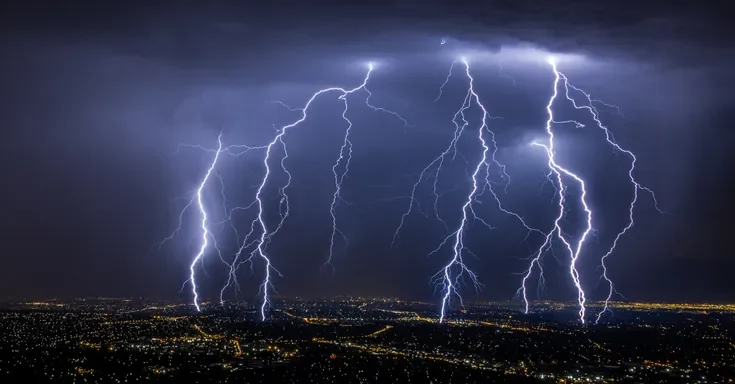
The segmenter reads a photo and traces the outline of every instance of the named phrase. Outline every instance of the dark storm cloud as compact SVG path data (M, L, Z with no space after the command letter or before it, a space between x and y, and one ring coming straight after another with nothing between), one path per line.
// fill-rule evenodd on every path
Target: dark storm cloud
M453 1L451 5L393 1L349 6L320 3L306 9L289 2L270 2L251 7L223 4L172 7L159 2L132 4L13 6L4 13L3 56L12 58L3 63L3 171L9 179L3 200L9 206L3 227L12 231L0 250L7 265L0 273L0 294L19 295L139 294L172 296L183 278L188 260L186 234L169 252L152 253L149 248L173 227L180 203L171 199L187 194L200 176L207 155L186 148L174 155L179 141L212 147L218 131L223 130L230 143L262 144L273 136L271 125L289 122L293 117L271 99L299 106L317 86L359 84L367 59L386 63L373 78L374 101L399 111L415 124L406 136L397 122L356 109L355 113L378 127L356 131L355 178L345 193L360 206L342 211L346 231L358 249L341 256L336 282L321 282L326 290L305 289L319 279L315 271L322 260L329 230L324 215L331 191L330 166L341 137L333 127L341 123L327 112L331 101L320 101L314 122L289 137L294 164L293 216L272 251L286 278L277 282L285 294L343 292L423 296L429 291L426 281L444 256L427 260L422 256L434 246L421 238L441 235L439 228L421 218L413 219L400 257L385 251L404 200L382 205L373 202L406 194L413 179L402 176L416 172L445 145L452 104L427 112L415 105L430 105L456 51L500 50L502 45L531 44L553 52L582 53L591 64L572 68L571 78L600 97L619 104L629 119L614 126L618 138L640 153L641 178L657 189L663 207L674 214L663 218L646 209L626 251L620 253L614 266L622 288L630 297L676 299L680 294L666 289L650 297L634 282L652 274L661 259L674 271L661 273L657 285L666 287L704 259L726 260L727 253L720 245L729 208L726 176L733 160L725 144L732 137L723 110L731 101L732 76L724 76L734 57L718 39L726 29L706 11L642 2L610 6L581 1L550 6L532 2L487 2ZM521 186L507 204L522 208L526 190L534 190L526 199L534 199L544 164L526 149L527 138L537 132L544 111L516 108L521 102L543 107L551 75L510 60L504 67L519 80L514 89L483 95L506 120L500 149ZM512 260L526 253L514 244L488 247L477 267L492 285L489 297L509 298L517 284L515 273L525 265ZM238 199L260 174L258 156L223 164L223 176L236 186L231 198ZM692 283L703 287L687 299L733 297L712 294L723 268L702 268L701 277L689 275ZM478 64L486 81L498 86L496 61ZM450 196L447 211L454 221L462 189ZM626 187L614 187L603 196L612 199ZM450 38L446 47L438 44L443 35ZM420 160L406 160L407 150ZM534 222L547 225L540 213ZM555 283L567 284L562 274Z

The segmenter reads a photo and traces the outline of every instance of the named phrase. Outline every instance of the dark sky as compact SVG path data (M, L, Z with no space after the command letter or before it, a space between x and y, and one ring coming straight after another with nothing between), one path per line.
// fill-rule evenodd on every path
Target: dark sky
M136 296L188 299L188 290L178 294L199 238L197 210L186 213L181 233L159 251L153 246L176 228L178 215L206 169L211 153L186 148L176 152L178 142L214 147L220 130L227 144L263 145L275 135L274 127L294 121L299 116L269 101L301 106L316 89L332 85L351 87L361 82L366 61L380 62L370 83L373 103L399 112L412 123L405 131L398 120L366 109L362 93L351 98L354 152L351 171L344 185L344 196L351 204L338 206L338 221L351 243L336 247L334 277L319 273L326 256L331 226L328 210L334 186L330 168L338 153L344 130L339 101L329 95L317 100L308 120L286 136L289 152L291 216L267 250L284 277L274 280L279 293L289 296L360 294L431 298L429 279L450 257L448 248L427 258L445 232L439 221L416 214L407 219L399 249L388 250L417 173L445 147L452 134L451 115L461 104L465 82L457 71L439 103L433 101L452 61L462 52L497 52L528 43L553 52L582 54L586 60L562 69L575 84L620 107L625 117L603 114L618 141L638 154L639 180L656 191L663 215L653 209L650 198L643 194L636 212L637 222L608 263L619 291L633 300L694 301L735 301L734 264L732 246L735 161L732 152L733 55L724 37L733 31L712 11L654 2L609 2L562 1L553 7L532 1L480 2L370 1L361 6L273 1L246 7L217 2L207 6L169 5L162 2L106 2L100 5L31 1L22 6L3 4L0 77L2 99L0 103L3 187L0 196L0 297ZM552 189L541 189L546 169L543 156L527 144L541 135L553 74L547 66L509 56L500 63L497 59L472 62L480 96L493 113L504 118L493 122L500 148L499 156L513 179L502 201L544 231L553 223ZM599 259L625 221L631 190L624 177L630 160L606 147L598 130L559 126L559 159L588 179L597 232L582 255L583 282L594 300L604 297L605 286L597 286ZM541 240L533 236L523 245L524 229L486 202L477 209L496 230L476 226L468 234L475 257L466 258L485 286L479 298L512 299L531 250ZM248 204L263 173L262 152L238 158L225 157L219 165L229 207ZM459 157L440 177L441 212L453 228L469 184ZM565 270L568 261L547 256L547 298L574 298ZM215 253L208 253L199 277L204 297L214 297L225 278L224 267ZM254 297L263 269L257 263L252 277L245 267L240 274L243 297ZM267 220L274 225L281 174L266 188ZM205 193L212 215L223 219L217 179ZM477 144L469 134L460 147L470 165L477 161ZM225 227L216 233L229 259L235 242ZM237 214L234 224L245 233L253 212ZM579 233L580 217L572 210L566 224L570 233ZM424 207L430 205L430 182L417 190ZM476 130L477 112L470 112L471 128Z

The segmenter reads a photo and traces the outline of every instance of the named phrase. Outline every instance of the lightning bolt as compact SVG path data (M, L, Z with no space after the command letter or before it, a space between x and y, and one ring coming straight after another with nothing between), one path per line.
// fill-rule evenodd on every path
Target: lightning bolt
M471 107L473 96L483 112L482 123L479 129L479 139L483 148L482 153L482 158L478 163L472 175L472 188L467 198L461 209L462 217L459 227L445 238L437 248L433 250L430 254L436 253L447 244L450 239L454 237L454 243L452 248L453 254L451 260L431 278L440 290L442 296L439 323L443 322L453 295L457 296L461 304L463 304L459 288L462 279L465 273L477 290L481 286L475 273L467 267L463 259L463 252L468 251L464 243L465 228L468 223L468 217L472 210L471 205L478 190L478 181L477 177L486 159L489 148L484 139L482 131L487 125L488 113L473 90L474 80L469 71L469 64L463 57L462 62L465 66L466 74L469 79L468 90L462 105L455 115L453 120L456 128L453 140L450 142L450 146L429 165L430 168L434 162L438 161L435 178L436 179L446 157L452 149L456 152L456 142L468 124L464 117L464 111ZM445 84L449 81L454 63L452 66L445 82L440 89L440 95ZM456 122L456 116L461 116L463 122L461 126ZM436 188L434 189L437 200Z
M214 170L220 155L222 147L221 133L218 137L218 147L211 164L208 169L201 183L196 192L196 200L201 216L202 241L201 246L198 252L195 256L190 265L190 280L192 288L193 302L197 310L200 311L201 309L198 302L198 295L195 277L195 269L196 265L203 257L208 246L208 241L210 234L207 224L208 217L202 198L203 190L210 176Z
M597 127L603 131L607 142L617 151L622 152L632 159L627 173L633 189L633 196L629 205L628 216L628 221L626 225L616 236L611 246L601 259L601 266L603 270L602 278L608 283L608 294L606 297L603 309L598 313L595 322L599 323L602 315L609 310L608 305L614 293L616 293L613 282L608 276L608 271L605 263L607 258L614 252L620 238L630 230L634 225L634 211L638 198L638 192L643 191L648 192L651 196L655 209L660 213L664 213L659 207L655 193L649 188L644 186L638 182L634 175L636 168L637 158L633 152L620 146L615 140L611 132L601 121L599 111L594 104L600 104L606 107L614 109L620 114L620 109L616 106L592 98L591 95L581 89L574 86L569 82L567 77L553 66L554 70L563 81L565 92L565 98L572 103L575 109L580 110L587 110L594 121ZM587 103L585 104L578 104L576 100L570 95L570 89L582 95Z
M631 160L628 176L633 190L626 226L618 232L610 247L601 259L602 276L609 288L604 307L597 315L596 322L609 310L608 303L617 292L608 272L606 262L615 250L619 241L634 225L634 211L641 190L649 193L657 210L661 212L654 192L640 183L635 177L637 159L633 152L618 145L609 129L601 121L598 107L603 106L621 112L618 107L593 98L583 90L572 85L564 74L558 70L556 61L551 57L548 61L554 73L553 91L546 106L548 117L545 126L548 141L530 143L545 150L548 160L547 179L556 189L558 212L550 230L542 231L527 224L521 215L505 208L495 188L499 183L507 190L511 180L505 166L496 159L498 148L494 132L489 128L488 121L493 119L477 93L469 62L463 58L453 61L445 80L439 89L438 101L452 76L455 65L462 63L468 82L467 91L461 105L452 117L453 135L446 148L422 169L412 187L409 204L393 236L391 248L399 246L401 230L415 205L421 212L416 196L419 186L425 181L432 180L433 210L435 218L444 226L448 233L429 256L451 244L452 257L431 279L442 295L439 322L443 322L455 297L462 303L461 285L467 277L478 291L481 286L477 274L470 270L464 259L468 255L474 255L465 242L471 224L477 222L492 230L492 226L475 212L475 203L480 204L487 191L500 211L517 219L527 232L526 241L532 232L543 236L543 244L530 256L531 262L524 274L518 293L524 300L526 314L529 310L527 287L529 279L538 267L540 287L544 282L542 259L546 252L552 251L555 240L562 242L570 260L568 272L576 289L580 322L585 323L587 299L577 267L586 240L593 231L593 212L587 201L587 187L583 178L556 161L554 125L566 124L585 125L575 120L555 120L553 107L560 94L560 83L564 87L563 96L578 110L586 110L605 135L606 141L617 151L629 156ZM195 269L213 246L222 261L229 269L227 282L220 291L220 302L224 302L224 292L237 282L236 273L242 264L249 263L252 271L255 261L264 263L264 276L259 286L261 320L266 320L271 303L270 297L275 288L272 281L273 275L281 275L272 262L266 250L270 242L283 226L290 213L288 191L293 177L285 164L289 156L285 139L286 132L306 121L312 102L323 94L334 93L344 104L340 115L346 124L338 156L332 167L334 190L329 210L332 227L327 258L322 267L334 269L332 262L338 236L347 244L347 239L338 226L337 211L340 202L346 202L342 196L343 184L349 172L354 146L350 138L353 124L348 117L348 96L361 91L366 92L365 105L375 111L390 114L404 123L404 130L409 124L402 116L395 112L370 104L372 94L367 86L374 67L368 63L368 69L361 84L354 88L328 87L313 93L302 108L291 108L278 101L292 112L301 113L297 120L276 130L276 135L267 145L257 146L235 145L223 148L222 133L218 137L216 150L196 145L183 145L213 153L213 158L194 195L179 214L177 228L159 246L171 239L180 231L186 211L193 207L198 208L201 232L199 247L190 265L190 277L184 284L191 283L194 307L201 311ZM456 146L469 124L464 112L476 105L483 115L476 135L482 148L480 160L472 167L471 187L461 208L461 218L456 229L450 231L448 223L440 216L438 182L440 174L447 162L455 160L458 155L466 161ZM238 156L255 149L264 149L263 165L264 175L257 185L256 195L249 205L228 210L224 190L224 182L215 169L222 154ZM229 214L220 224L229 221L239 245L232 262L226 261L210 228L210 215L202 200L203 192L212 176L220 178L223 209ZM576 239L564 232L561 223L567 211L571 183L579 188L578 202L584 210L586 226ZM280 220L276 223L266 222L264 194L277 163L287 180L278 187ZM240 237L232 221L233 212L257 207L257 215L250 223L250 229L245 237ZM573 95L581 96L585 101L579 103Z
M338 234L346 244L348 242L346 237L337 225L336 209L340 201L344 201L341 195L342 188L342 184L349 171L349 166L351 161L353 145L349 138L353 124L347 116L348 108L347 96L352 93L363 90L367 93L365 104L374 111L386 113L395 117L404 124L404 129L409 126L408 121L399 114L393 111L381 107L377 107L369 103L373 93L366 87L373 69L373 65L371 63L367 65L369 69L361 85L355 88L345 92L338 98L344 102L344 108L341 115L343 119L347 124L342 145L339 152L339 156L332 168L334 178L335 188L332 201L330 205L330 213L332 221L332 233L330 239L330 243L328 257L322 267L330 267L334 273L334 268L331 263L334 253L335 240ZM342 172L337 171L342 164Z
M656 209L661 213L654 192L638 182L634 175L637 158L634 153L618 145L609 129L601 122L599 112L594 104L600 104L620 111L617 107L592 98L588 93L570 84L567 77L558 70L555 60L551 57L548 61L554 73L553 91L546 107L548 118L545 128L548 136L548 144L533 142L532 145L542 147L547 155L550 172L547 176L551 182L552 173L556 178L559 196L558 205L558 214L554 222L554 228L546 234L545 240L533 257L529 267L523 276L522 283L519 293L523 298L525 305L525 313L529 312L529 302L527 296L527 283L535 267L539 268L541 281L543 281L543 272L541 261L543 254L551 248L554 235L563 243L570 257L569 273L577 291L580 322L585 323L585 293L581 285L579 273L576 267L585 241L592 230L593 213L587 202L587 193L584 180L580 177L557 163L555 156L553 125L558 124L573 123L579 128L585 125L575 120L558 121L554 119L553 110L553 105L559 94L559 83L563 83L565 100L570 101L576 110L587 110L598 127L603 130L607 142L616 150L624 153L631 158L631 165L627 172L633 188L633 197L629 206L628 223L616 236L611 246L601 259L601 265L603 269L602 279L607 281L609 288L604 307L597 315L597 323L604 312L608 311L608 303L615 292L614 284L608 276L608 272L605 261L614 251L621 237L634 226L634 209L638 199L638 191L642 190L651 193ZM583 232L575 244L564 234L560 223L566 211L567 187L564 183L564 177L574 180L579 185L581 192L579 200L586 214L586 226ZM580 105L570 93L570 89L583 95L587 103Z
M201 311L199 300L198 288L196 282L195 270L198 263L201 262L209 246L210 237L213 237L208 226L208 214L205 206L202 200L203 191L207 183L214 171L220 156L223 150L222 143L222 133L217 138L218 146L214 153L213 158L193 197L182 210L179 215L178 227L166 238L159 244L159 248L168 241L174 238L176 234L180 231L183 221L183 217L186 211L195 203L198 208L201 219L200 225L201 231L201 244L190 265L190 274L189 279L183 284L190 283L193 296L193 303L197 311ZM216 247L216 241L212 238L212 241ZM202 149L202 147L194 146Z
M253 205L258 207L258 215L251 223L250 232L245 236L232 264L227 284L223 288L221 293L225 291L236 279L235 275L239 266L246 262L252 264L253 258L260 258L265 265L265 276L259 288L259 294L262 295L260 310L261 319L265 321L267 311L270 306L270 300L269 291L273 289L271 278L271 273L281 274L275 268L267 254L266 248L272 237L278 233L289 214L288 196L286 192L291 182L291 174L286 167L285 162L288 157L285 136L288 130L299 125L307 119L310 106L320 95L328 93L339 93L338 99L343 101L344 105L342 117L347 124L343 141L338 158L332 168L335 182L335 190L330 208L330 214L332 218L333 227L328 256L325 266L331 266L331 262L336 236L343 233L337 228L336 209L338 202L342 200L341 195L342 184L349 170L352 152L352 142L348 138L353 124L347 117L348 105L347 96L363 89L367 94L365 104L371 109L393 115L404 123L404 128L409 123L397 113L374 105L370 103L371 92L366 87L374 68L373 64L369 62L367 73L360 85L351 89L346 89L339 87L332 87L321 89L313 94L302 108L298 109L288 108L292 111L301 113L301 117L293 123L281 127L272 141L265 146L266 152L263 162L265 173L257 189ZM279 161L280 169L288 176L285 184L278 189L281 199L279 209L281 219L274 229L270 230L264 218L264 210L263 193L272 173L271 166L271 160L275 146L281 146L283 153ZM246 260L241 261L240 257L243 252L254 246L255 248ZM261 236L255 240L251 240L257 229ZM342 172L337 170L342 164Z
M265 146L231 145L223 148L222 137L222 133L220 133L217 140L219 146L215 149L210 149L199 145L183 144L179 144L176 152L185 147L192 148L206 152L213 153L213 158L207 170L193 196L184 207L178 215L178 225L169 236L162 240L158 245L158 250L166 243L174 238L181 230L184 216L189 209L194 205L198 208L201 219L200 225L202 237L200 247L190 265L190 276L184 283L182 289L189 283L192 285L193 303L197 310L200 311L198 288L196 283L195 274L195 270L197 263L201 262L211 244L216 250L223 263L229 267L231 265L222 257L222 252L212 232L209 228L209 215L202 200L202 196L205 188L209 180L212 176L216 177L220 180L223 205L226 210L226 201L224 193L224 182L221 177L215 170L221 155L228 154L237 157L258 149L264 149ZM232 218L227 218L229 219L216 224L223 224ZM235 233L237 235L236 229L232 226Z
M559 212L554 222L554 227L546 236L545 240L534 257L529 268L524 276L521 289L527 312L529 303L526 294L526 283L533 270L534 265L542 269L540 260L544 252L551 247L552 237L554 233L564 245L570 257L569 273L577 292L580 322L585 323L585 310L586 296L581 284L579 272L576 267L584 242L592 229L592 212L588 205L586 188L584 180L579 176L558 164L555 157L554 134L552 128L554 124L565 123L577 123L573 121L555 121L553 113L553 104L558 95L558 85L562 75L557 69L554 59L549 59L549 63L552 67L555 74L552 94L546 106L548 117L545 127L548 138L548 144L533 142L532 145L544 148L548 158L547 164L552 172L547 176L555 175L559 194L558 206ZM579 186L581 191L580 200L586 215L586 226L579 239L575 244L565 236L560 223L564 216L566 204L567 186L564 182L564 176L573 179Z
M463 252L472 253L465 246L464 238L470 217L485 224L488 228L492 228L475 214L472 205L480 189L479 185L478 176L484 168L489 173L488 152L490 148L484 136L484 130L489 132L487 120L491 118L486 108L481 102L479 97L474 88L474 79L471 74L468 61L463 57L461 60L465 67L465 73L469 81L468 89L465 100L455 117L459 114L465 123L455 136L459 136L466 123L464 116L464 111L471 107L473 100L482 111L481 125L478 130L478 138L482 147L482 155L472 174L472 187L461 209L462 215L459 227L447 237L434 252L438 251L450 238L454 238L454 243L452 249L452 258L434 277L442 291L441 309L439 322L443 322L447 312L447 308L451 303L452 295L457 296L461 303L462 299L459 289L459 284L465 272L469 277L477 290L480 286L476 274L467 267L463 259ZM494 155L497 148L495 144L494 137L491 132L493 145L492 160L499 165L495 159ZM456 138L452 145L456 148ZM504 174L504 166L500 166Z
M406 211L402 214L399 225L394 233L390 248L396 248L400 242L400 232L404 226L405 220L412 212L414 206L418 206L416 199L417 190L422 181L428 178L433 178L434 212L436 219L442 223L448 231L448 227L445 221L439 216L438 207L438 201L440 196L437 189L437 180L446 158L452 153L456 153L456 145L464 130L468 123L464 118L463 112L469 107L470 98L470 94L468 91L461 107L454 115L452 121L455 126L453 137L446 149L431 161L420 173L417 180L413 185L409 199L409 205ZM447 77L439 90L439 95L435 101L437 101L441 98L444 88L449 81L451 77L456 61L451 64ZM456 121L460 116L463 122L461 125ZM433 175L428 174L433 170Z
M347 103L346 93L339 97L344 103L344 108L342 113L342 117L347 123L347 127L343 138L343 142L340 148L339 156L332 168L335 188L330 206L330 214L332 222L332 232L330 238L329 252L327 259L322 267L331 267L334 274L334 268L331 263L334 251L335 241L337 234L341 236L345 243L347 243L347 239L343 232L338 228L336 210L338 202L342 200L341 194L342 184L349 170L349 166L351 161L353 145L349 138L349 136L353 123L347 118L348 102ZM338 172L339 166L344 162L342 172ZM366 84L370 72L369 71L362 86ZM372 70L372 65L369 69Z
M532 227L526 223L522 216L505 208L493 187L497 183L491 180L491 164L499 170L499 175L506 191L511 179L506 171L506 167L496 159L498 148L494 132L490 130L486 120L501 119L490 115L474 89L474 79L471 74L468 61L463 58L453 62L435 100L438 101L442 96L444 88L450 80L455 66L459 60L465 67L465 74L469 82L467 92L461 106L455 113L452 120L455 127L452 138L447 147L420 172L417 180L412 187L407 210L402 214L399 225L394 234L391 247L395 247L400 241L399 235L407 217L412 213L414 206L419 207L416 197L418 187L424 180L433 179L434 212L436 219L448 228L446 222L440 217L437 206L440 195L437 186L440 171L449 157L453 161L459 153L457 149L457 142L469 124L464 115L465 111L471 107L473 103L477 104L483 113L482 123L478 131L478 138L483 148L482 156L470 178L472 182L472 188L462 209L462 219L458 229L449 233L440 244L429 255L436 253L453 239L453 256L448 264L433 276L432 280L442 293L442 302L440 314L440 322L444 320L452 297L457 296L461 303L462 298L458 290L461 279L466 274L477 288L481 287L476 274L467 267L463 259L463 252L473 254L465 245L464 238L470 220L479 222L489 229L494 229L491 225L477 215L472 203L481 203L480 199L486 191L490 192L498 209L505 214L512 216L527 230L526 240L531 233L546 234L540 230ZM478 177L484 173L484 178ZM485 138L485 133L490 137Z
M471 177L473 186L466 203L462 207L462 218L459 228L449 234L431 254L436 253L448 243L450 239L454 237L453 256L447 265L431 278L437 287L441 288L442 296L440 322L444 320L452 296L456 294L461 304L462 300L459 290L459 286L464 275L468 276L476 288L479 290L480 284L475 273L468 268L463 259L463 252L472 253L464 246L464 236L469 214L492 230L492 227L473 213L472 204L478 192L478 176L487 160L487 153L490 149L483 136L483 130L487 130L487 119L492 118L480 101L479 97L474 90L474 80L470 73L469 64L463 57L461 61L465 67L465 73L469 81L468 90L461 106L454 115L452 120L455 126L453 137L446 149L430 162L420 173L418 179L412 188L408 210L403 213L399 225L394 234L390 247L395 247L399 240L399 235L407 217L411 214L413 207L417 204L415 200L418 186L427 176L429 172L433 170L433 178L434 212L437 219L447 228L446 222L439 216L438 207L438 200L440 196L437 190L437 179L447 157L451 154L453 160L457 153L457 142L468 124L464 112L471 107L474 100L483 111L482 123L479 129L479 139L483 148L482 157ZM446 80L441 86L437 101L441 98L444 86L449 82L456 61L451 64ZM461 118L462 124L457 121Z

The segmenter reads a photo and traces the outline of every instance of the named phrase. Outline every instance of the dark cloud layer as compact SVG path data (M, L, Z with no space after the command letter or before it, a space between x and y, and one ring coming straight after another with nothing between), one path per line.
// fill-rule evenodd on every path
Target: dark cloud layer
M568 74L576 83L621 106L626 118L605 115L620 141L639 153L640 179L655 189L669 215L658 215L643 197L637 226L610 263L620 289L629 297L653 300L735 300L735 288L727 277L733 265L726 241L732 228L733 160L729 150L733 76L727 74L734 58L722 38L730 28L709 10L641 2L606 4L579 1L540 6L535 2L462 2L431 4L416 1L334 6L325 2L306 8L286 1L249 7L220 3L208 6L170 5L159 2L70 6L39 2L4 6L2 84L2 171L4 175L0 286L1 296L141 295L175 297L186 273L194 227L187 225L178 240L159 253L150 246L168 234L185 197L199 179L209 154L186 148L176 152L179 141L212 147L220 129L231 143L261 144L273 136L272 126L291 122L295 116L269 100L299 106L318 86L359 84L365 60L383 61L371 83L375 103L400 111L414 125L405 132L399 122L360 107L357 95L353 109L355 156L344 194L356 207L340 206L340 220L352 244L338 256L336 278L320 278L318 268L324 258L330 228L327 211L332 189L331 169L343 132L336 100L319 100L312 119L288 137L294 180L292 191L293 214L270 250L285 278L276 282L283 294L363 293L425 297L432 293L427 280L446 258L446 253L425 258L444 230L437 223L418 215L409 219L400 252L386 251L406 201L394 198L408 194L415 173L446 144L462 86L451 83L441 103L431 104L457 50L492 51L526 42L551 51L584 54L591 64L570 68ZM516 79L515 85L500 75L496 60L475 65L485 101L505 119L497 123L502 156L515 180L505 201L539 227L549 226L551 195L537 192L543 180L543 160L525 144L540 131L551 76L539 65L504 60L504 70ZM623 224L628 187L620 176L628 163L600 144L600 136L589 130L566 134L561 140L569 160L593 180L594 201L606 219L597 226L601 233L584 267L594 288L596 264L612 233ZM481 297L508 298L513 294L528 251L516 223L487 208L497 230L485 235L477 228L476 252L481 260L471 260L487 287ZM228 184L227 197L233 203L247 202L262 171L258 155L223 163L221 173ZM450 190L440 208L453 223L467 183L460 162L444 175L444 189ZM570 297L564 269L548 257L550 297ZM205 285L208 294L217 291L222 278L221 263L211 261ZM464 143L469 162L476 142ZM244 214L236 223L244 229L250 218ZM254 284L244 283L245 296L254 293ZM446 47L438 45L441 36L450 37Z

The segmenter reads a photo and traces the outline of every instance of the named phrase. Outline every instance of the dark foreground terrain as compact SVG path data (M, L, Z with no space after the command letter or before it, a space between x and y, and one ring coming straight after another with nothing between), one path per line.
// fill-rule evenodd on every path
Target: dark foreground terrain
M727 383L735 381L735 314L733 306L693 305L664 305L615 303L613 316L607 316L598 324L579 324L574 306L558 303L540 303L530 315L521 314L516 307L496 303L478 304L454 313L444 324L437 324L434 308L427 304L378 299L346 299L314 302L280 301L267 322L261 322L255 308L243 305L205 307L202 313L193 313L189 305L135 302L128 300L90 299L71 302L6 303L0 315L0 383L124 383L147 382L207 383L397 383L583 383Z

